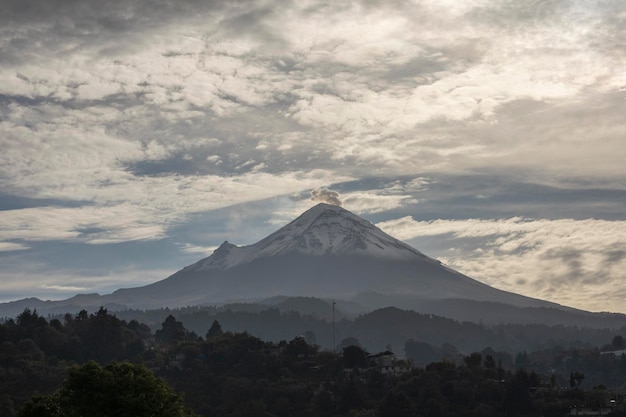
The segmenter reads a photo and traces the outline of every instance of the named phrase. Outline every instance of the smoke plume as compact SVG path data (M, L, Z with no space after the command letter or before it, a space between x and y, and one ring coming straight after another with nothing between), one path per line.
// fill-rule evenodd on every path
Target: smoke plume
M311 190L311 200L314 201L333 205L342 206L342 202L339 197L339 193L335 191L324 188L320 188Z

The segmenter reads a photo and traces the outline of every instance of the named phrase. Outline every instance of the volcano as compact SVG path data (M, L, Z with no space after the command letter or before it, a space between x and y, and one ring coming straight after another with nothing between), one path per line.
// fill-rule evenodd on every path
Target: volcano
M293 221L255 244L240 247L226 241L208 257L184 268L165 279L143 287L120 289L109 295L83 294L61 301L44 301L32 298L0 304L0 315L14 316L28 308L52 314L83 309L96 309L103 306L110 310L171 308L202 305L229 306L239 302L273 307L278 300L286 305L320 302L329 306L336 301L343 311L355 315L387 307L392 307L478 323L534 323L586 326L599 328L624 326L626 315L588 312L494 288L453 270L384 232L368 221L338 206L318 204L305 212Z
M368 221L338 206L318 204L305 212L293 221L255 244L239 247L226 241L210 256L184 268L166 279L147 286L120 290L104 297L108 302L141 308L170 307L258 300L275 296L302 296L356 301L372 308L394 305L412 309L434 300L466 300L498 303L519 307L561 307L555 304L496 289L453 270L384 232Z

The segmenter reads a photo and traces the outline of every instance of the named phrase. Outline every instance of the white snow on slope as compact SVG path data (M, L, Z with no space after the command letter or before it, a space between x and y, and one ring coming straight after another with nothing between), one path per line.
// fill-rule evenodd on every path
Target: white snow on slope
M241 247L225 242L208 257L184 269L199 271L210 269L226 269L253 261L254 259L296 253L312 255L356 255L383 258L391 260L413 260L417 259L435 262L410 246L385 233L371 223L340 207L326 204L317 204L287 225L255 244Z

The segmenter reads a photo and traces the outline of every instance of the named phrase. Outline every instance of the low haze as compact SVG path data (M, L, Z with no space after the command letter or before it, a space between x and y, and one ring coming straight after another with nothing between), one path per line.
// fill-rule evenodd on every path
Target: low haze
M427 1L399 2L245 1L213 2L181 0L119 2L99 1L0 0L0 302L28 297L57 300L79 293L106 292L155 282L208 255L225 240L238 245L253 244L318 202L340 205L450 267L497 288L592 311L626 312L626 168L626 4L620 1Z

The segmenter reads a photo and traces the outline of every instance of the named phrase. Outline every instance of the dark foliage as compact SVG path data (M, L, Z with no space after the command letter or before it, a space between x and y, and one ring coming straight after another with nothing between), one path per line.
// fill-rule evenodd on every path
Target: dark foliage
M145 411L140 407L157 401L146 392L133 390L133 379L158 388L155 395L170 398L177 410L183 410L180 398L172 392L184 393L185 405L201 416L348 416L352 417L401 416L563 416L573 407L600 408L614 398L613 415L624 415L625 410L614 390L626 377L626 357L603 352L595 347L554 347L532 351L520 350L516 354L488 347L462 354L455 344L433 336L436 326L465 326L445 319L425 318L393 309L355 320L353 330L365 326L353 334L342 334L341 339L367 343L366 328L379 328L379 333L395 335L394 344L404 348L408 361L378 362L391 360L390 352L370 356L362 346L350 345L337 354L311 343L320 338L313 322L297 314L272 311L253 314L258 321L269 320L276 324L284 320L294 323L293 336L279 341L266 341L245 331L234 330L214 317L197 333L207 335L201 339L170 311L162 318L154 336L147 326L134 319L127 322L101 309L92 315L85 311L49 321L28 309L14 320L0 324L0 416L14 417L19 409L23 416L97 415L94 407L109 394L123 403L108 402L112 408L124 403L139 416ZM415 337L399 342L402 332L387 325L389 316L398 321L398 328L408 327L407 321L416 316L425 329L413 329ZM97 407L113 415L125 415L103 405ZM611 347L620 346L621 340L610 334ZM472 328L483 334L495 331L476 326Z
M59 391L51 395L34 397L23 406L18 415L20 417L78 417L82 416L99 417L191 417L195 415L185 409L181 395L176 395L165 382L157 378L147 369L141 365L114 362L104 367L94 362L89 362L81 367L73 366L68 371L68 375Z
M102 308L94 314L89 314L84 310L75 316L65 315L63 324L58 318L48 321L34 311L26 310L15 319L0 324L0 392L6 394L0 400L0 415L11 417L20 405L34 394L49 394L59 387L65 376L66 369L73 363L83 363L91 360L106 364L113 360L141 361L146 345L152 337L149 327L135 322L127 323L108 313L106 309Z
M337 342L350 338L357 339L362 347L371 351L393 350L400 351L408 340L427 343L437 348L429 354L439 360L449 358L447 349L439 350L444 345L460 352L480 351L487 345L498 351L514 354L523 351L529 352L552 349L558 347L565 349L584 349L602 346L615 337L626 333L626 328L611 329L607 328L600 329L575 326L528 324L505 324L488 326L469 322L463 322L429 314L425 314L388 307L365 314L353 319L343 317L335 323L335 338ZM276 342L290 339L297 335L314 335L316 344L328 349L333 349L333 323L324 315L324 311L312 314L297 309L285 310L258 304L235 304L221 307L201 306L176 309L165 309L144 311L132 310L117 312L118 317L128 320L136 320L149 324L154 331L159 330L168 315L175 316L191 332L204 336L215 321L219 322L223 328L236 332L246 331L264 340ZM619 344L619 337L614 341Z

